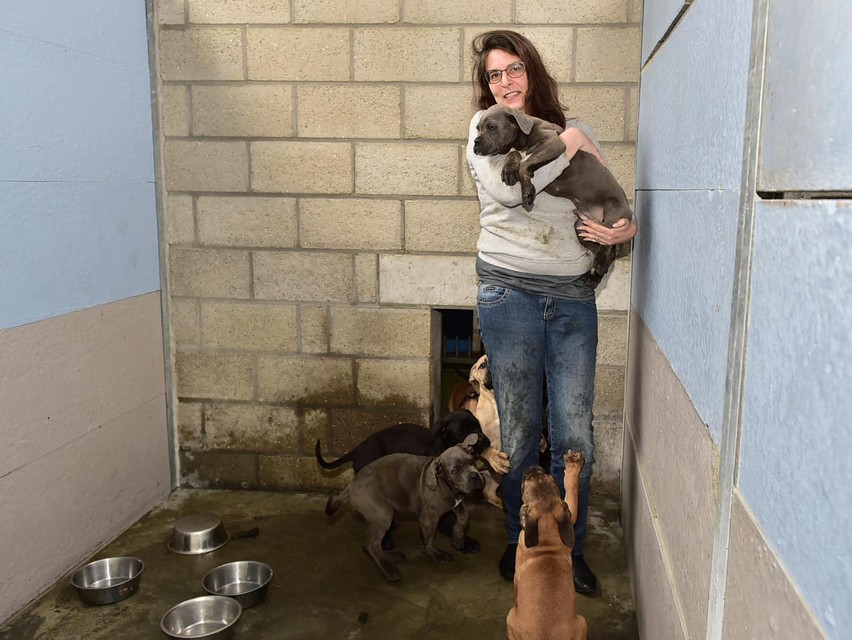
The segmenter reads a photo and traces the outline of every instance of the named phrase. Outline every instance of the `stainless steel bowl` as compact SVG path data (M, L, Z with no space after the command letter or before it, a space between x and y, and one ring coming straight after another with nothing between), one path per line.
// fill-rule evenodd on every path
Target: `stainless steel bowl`
M202 579L202 586L209 594L228 596L237 600L244 610L262 601L266 596L273 573L271 567L261 562L255 561L238 561L221 565L208 572Z
M73 573L71 579L71 583L81 600L88 604L99 605L110 604L126 599L135 593L138 589L144 564L140 558L126 556L106 558L88 563Z
M241 606L235 599L222 596L201 596L184 601L170 609L162 618L160 626L162 631L171 638L199 638L224 640L232 636L234 623L238 620L242 612Z
M171 536L167 544L168 549L175 553L187 555L198 555L213 551L222 547L229 541L230 536L219 517L210 513L202 513L184 517L178 520L174 525Z

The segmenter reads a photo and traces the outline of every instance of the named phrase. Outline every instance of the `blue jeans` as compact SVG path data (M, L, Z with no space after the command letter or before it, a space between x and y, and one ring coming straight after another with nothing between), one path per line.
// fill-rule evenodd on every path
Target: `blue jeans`
M581 475L574 555L583 554L595 444L592 423L592 412L598 332L597 311L594 301L565 300L489 284L479 284L477 296L479 328L489 361L500 421L502 449L510 456L511 470L502 480L502 495L506 511L506 526L509 542L517 542L520 532L521 482L525 468L538 464L540 435L542 431L545 382L547 394L547 422L552 459L550 472L560 490L564 494L564 456L568 449L584 452L585 464Z

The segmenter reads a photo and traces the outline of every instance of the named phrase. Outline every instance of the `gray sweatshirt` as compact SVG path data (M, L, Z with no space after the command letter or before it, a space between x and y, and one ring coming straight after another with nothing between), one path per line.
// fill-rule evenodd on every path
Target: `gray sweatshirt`
M559 276L576 276L589 272L593 255L579 243L574 229L575 217L573 204L569 199L552 196L543 192L544 188L570 164L565 154L534 172L533 181L537 195L532 211L526 212L521 205L520 184L509 186L502 182L501 173L506 156L477 156L473 151L476 128L483 111L478 111L471 120L466 154L472 176L476 183L481 210L480 219L481 228L477 246L480 259L494 266L513 271L532 274ZM577 119L568 120L567 127L580 127L600 149L599 143L586 125Z

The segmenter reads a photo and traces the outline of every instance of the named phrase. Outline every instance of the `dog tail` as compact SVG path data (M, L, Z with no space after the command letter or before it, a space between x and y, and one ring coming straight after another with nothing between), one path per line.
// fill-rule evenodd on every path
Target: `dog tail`
M318 463L325 469L335 469L352 460L352 453L351 451L336 460L330 461L324 460L321 451L321 441L318 439L315 446L315 455Z
M341 493L335 496L335 494L330 494L325 507L325 512L327 516L333 515L344 503L348 502L349 496L349 487L347 486Z

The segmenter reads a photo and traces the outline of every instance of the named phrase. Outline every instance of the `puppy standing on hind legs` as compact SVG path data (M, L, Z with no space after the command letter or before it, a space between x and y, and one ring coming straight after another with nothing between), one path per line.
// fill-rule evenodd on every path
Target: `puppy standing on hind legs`
M565 457L565 501L561 499L559 490L554 479L539 466L529 467L524 474L522 489L523 505L521 511L522 530L518 546L514 579L515 604L507 616L507 640L588 640L588 630L585 618L577 613L571 554L574 542L574 528L578 504L579 478L584 462L583 455L569 450Z

